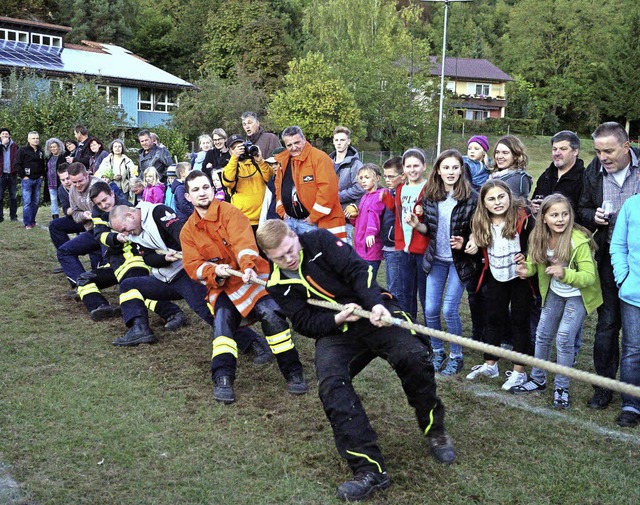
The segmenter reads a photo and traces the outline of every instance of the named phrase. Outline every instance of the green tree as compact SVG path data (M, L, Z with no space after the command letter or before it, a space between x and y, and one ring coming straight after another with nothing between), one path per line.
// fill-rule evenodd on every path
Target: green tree
M203 72L223 78L237 78L238 73L248 77L261 88L270 92L276 89L287 68L287 63L291 53L291 41L285 29L286 21L275 14L269 2L265 0L230 0L210 11L206 24L203 48L204 59Z
M362 133L360 122L360 112L352 94L341 80L331 72L323 56L319 53L309 53L306 57L289 62L289 73L285 76L283 89L276 92L268 108L268 118L279 130L291 125L299 125L309 140L313 141L318 139L327 140L331 138L335 126L339 124L349 125L356 138Z
M385 148L412 145L433 140L428 137L427 130L436 131L430 125L433 119L432 108L428 102L433 96L429 86L430 79L428 55L428 44L425 39L414 36L416 32L421 33L424 21L421 17L424 11L414 5L399 6L392 0L326 0L312 3L305 12L304 27L309 49L322 53L333 74L345 82L353 95L359 108L368 139L378 141Z
M198 90L187 90L180 94L180 106L174 113L171 124L190 138L194 138L201 133L209 133L215 128L221 127L230 135L241 131L241 124L240 117L243 112L251 110L261 113L264 109L266 101L266 95L260 90L254 87L249 79L242 77L234 82L222 79L216 76L209 76L195 82ZM268 129L269 125L263 121L263 125Z
M9 86L12 91L10 100L2 102L0 106L0 123L10 128L15 139L22 143L29 131L34 130L38 131L43 139L51 137L67 138L73 130L74 124L85 124L90 132L104 141L114 138L123 128L127 128L130 124L125 113L119 108L108 105L105 97L99 94L93 81L75 81L73 94L67 89L55 87L50 88L49 83L32 74L18 75L14 72L9 79Z
M138 14L138 4L132 0L59 0L59 9L56 16L57 22L69 26L73 29L65 38L66 42L78 43L82 40L87 40L124 45L132 38L135 28L135 24Z
M634 120L640 120L640 102L637 98L639 88L640 68L640 5L635 3L631 5L622 5L626 8L618 10L618 23L613 22L620 28L612 33L608 52L612 59L607 62L606 68L602 67L600 82L605 84L600 90L604 112L609 116L619 119L629 129L630 122Z
M559 118L561 122L576 125L598 123L602 111L597 105L598 76L603 65L611 66L603 51L610 36L610 29L601 19L612 19L611 5L607 3L594 3L587 0L521 0L511 9L508 31L503 38L506 71L520 75L533 86L533 94L540 121L549 122L551 116Z

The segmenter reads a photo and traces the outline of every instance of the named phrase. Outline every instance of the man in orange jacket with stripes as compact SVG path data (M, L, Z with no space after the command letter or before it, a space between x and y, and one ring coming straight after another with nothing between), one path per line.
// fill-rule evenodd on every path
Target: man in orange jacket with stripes
M291 331L284 315L262 285L251 283L252 278L268 278L269 265L259 254L249 220L242 212L230 204L215 199L215 190L208 176L199 170L191 172L185 179L185 196L193 205L195 210L182 229L180 236L183 258L183 267L191 278L206 285L210 304L214 311L213 348L211 366L214 385L214 400L228 404L236 400L233 385L235 378L237 347L233 336L243 317L251 317L261 321L263 331L283 375L287 381L288 392L292 394L305 394L307 388L298 354L291 338ZM227 269L238 270L244 274L242 278L231 275Z
M275 177L276 199L276 212L285 219L291 228L299 234L319 227L327 229L339 238L346 239L345 217L338 197L338 179L331 159L327 154L308 143L301 129L297 126L290 126L283 131L282 138L286 150L274 156L280 165Z

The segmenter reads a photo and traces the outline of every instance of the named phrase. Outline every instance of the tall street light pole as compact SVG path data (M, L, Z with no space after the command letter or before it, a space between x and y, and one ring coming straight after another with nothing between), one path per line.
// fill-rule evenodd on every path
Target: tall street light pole
M445 66L447 33L448 13L451 2L469 2L475 0L421 0L422 2L441 3L445 3L444 26L443 35L442 58L441 70L440 89L439 114L438 124L437 155L439 155L441 151L442 131L443 116L444 94Z

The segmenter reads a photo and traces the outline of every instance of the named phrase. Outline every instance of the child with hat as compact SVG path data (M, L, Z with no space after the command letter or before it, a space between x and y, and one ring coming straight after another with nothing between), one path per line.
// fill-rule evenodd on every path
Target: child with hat
M478 191L488 178L490 173L489 167L490 163L488 155L489 147L489 143L487 137L483 135L477 135L471 137L468 141L467 155L462 157L465 163L465 168L467 176L473 188Z

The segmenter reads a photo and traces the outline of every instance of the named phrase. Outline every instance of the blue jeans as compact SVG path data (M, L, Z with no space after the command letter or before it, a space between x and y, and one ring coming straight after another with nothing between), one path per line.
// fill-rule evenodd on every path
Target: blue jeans
M460 302L465 289L464 284L460 281L457 271L453 262L446 262L434 259L426 279L426 295L425 318L427 328L442 330L440 314L442 312L449 333L462 336L462 323L459 311ZM444 341L431 336L431 341L434 352L444 352ZM451 355L457 357L462 356L462 345L451 343L450 348Z
M622 337L620 371L620 381L637 386L640 386L640 307L632 305L620 300L620 304L622 321ZM640 414L640 398L635 397L625 394L621 394L622 402L622 411L627 410Z
M36 217L39 205L40 195L40 190L42 183L42 178L36 179L22 179L21 183L23 204L23 224L26 226L35 226L36 222Z
M385 261L387 290L400 301L401 306L405 307L404 298L404 291L401 282L401 272L404 252L400 251L383 251L383 256Z
M557 356L556 360L559 365L573 367L575 355L575 341L587 314L581 296L561 297L551 290L549 290L542 308L540 319L537 329L535 343L535 357L548 361L551 355L551 348L554 337L556 338ZM569 389L569 378L558 373L555 378L555 388ZM531 373L531 377L538 382L546 382L546 371L533 367Z
M316 230L318 225L314 224L307 223L303 220L287 217L289 218L285 218L285 221L292 230L297 234L302 234L306 232Z
M4 173L0 174L0 218L4 219L3 215L4 209L4 193L8 190L9 195L9 201L10 219L15 220L17 219L17 176Z
M59 215L59 208L57 194L57 189L55 189L49 188L49 192L51 205L51 212L52 216L55 215Z
M425 303L426 277L422 264L423 254L408 253L402 252L401 285L404 290L404 300L402 300L402 306L403 310L411 315L413 319L417 321L418 303L419 299L424 311Z
M100 242L94 236L92 231L84 231L72 239L62 244L57 250L57 256L59 263L72 286L76 285L80 275L85 272L84 267L80 261L79 257L86 254L90 255L92 262L92 268L97 268L98 265L93 263L97 259L99 261L102 255Z

